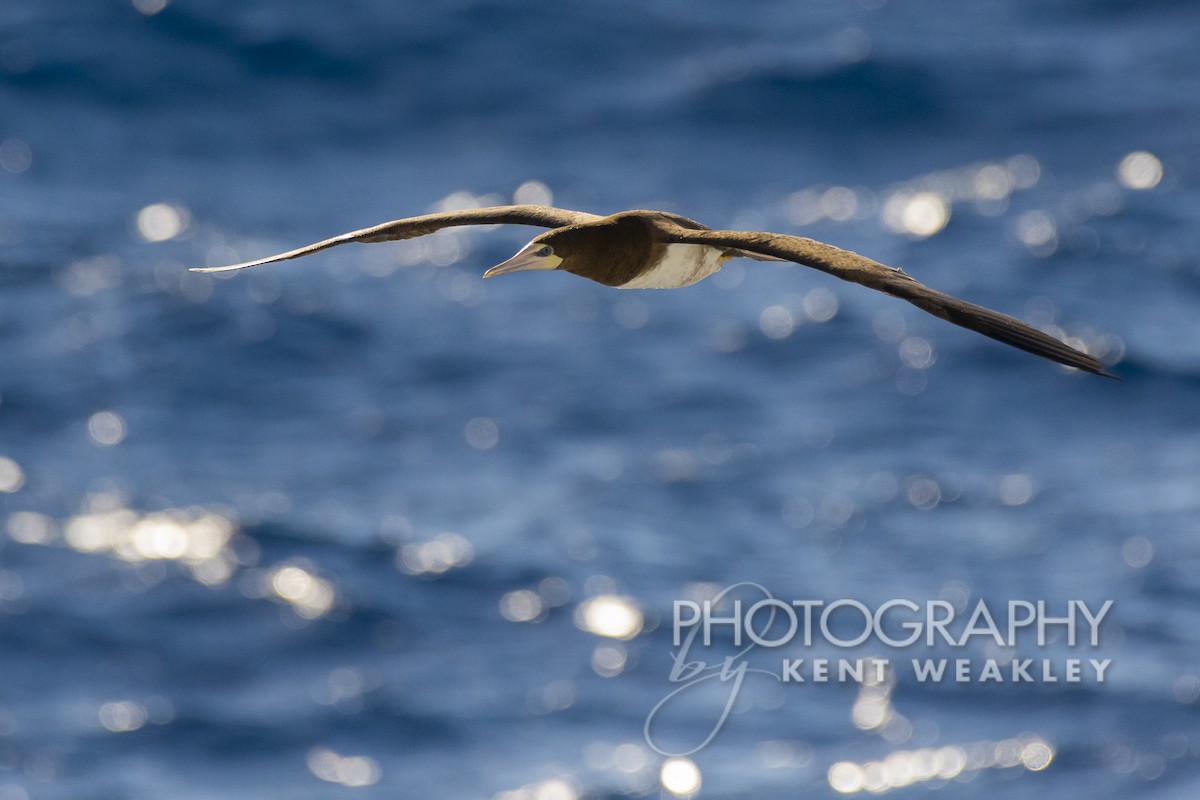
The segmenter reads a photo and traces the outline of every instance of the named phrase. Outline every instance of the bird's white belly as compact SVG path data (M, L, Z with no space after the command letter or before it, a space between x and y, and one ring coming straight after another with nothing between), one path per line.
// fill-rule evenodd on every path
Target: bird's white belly
M664 256L655 268L618 287L622 289L637 288L677 288L693 284L720 270L726 258L721 250L706 245L686 244L672 244L667 246Z

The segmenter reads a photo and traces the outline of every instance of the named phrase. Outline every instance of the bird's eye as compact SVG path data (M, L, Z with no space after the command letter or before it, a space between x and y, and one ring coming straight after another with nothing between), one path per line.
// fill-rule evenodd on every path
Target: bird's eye
M542 245L535 253L538 257L545 258L553 255L554 251L553 247L549 245Z

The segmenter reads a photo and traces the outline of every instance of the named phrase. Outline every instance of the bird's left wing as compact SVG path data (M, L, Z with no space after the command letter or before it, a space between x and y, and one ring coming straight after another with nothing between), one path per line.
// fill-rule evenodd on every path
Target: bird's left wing
M659 239L669 243L705 244L769 256L821 270L841 279L857 283L905 300L929 313L1007 344L1065 365L1108 377L1113 377L1095 357L1080 351L1049 335L1011 317L961 300L928 287L898 269L884 265L850 251L803 237L762 232L692 230L661 220L656 226Z
M347 233L293 250L267 257L233 265L192 269L191 271L209 273L230 271L302 257L339 245L352 242L367 243L409 239L427 235L448 227L472 225L515 224L554 228L601 219L597 215L540 205L514 205L449 211L402 219Z

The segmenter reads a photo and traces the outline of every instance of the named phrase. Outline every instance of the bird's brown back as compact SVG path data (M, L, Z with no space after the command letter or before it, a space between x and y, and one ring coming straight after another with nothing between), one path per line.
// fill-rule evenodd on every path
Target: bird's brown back
M658 262L665 252L666 245L654 238L652 222L642 214L625 212L594 223L563 228L543 235L539 240L550 244L564 261L562 269L608 286L622 286L645 272Z

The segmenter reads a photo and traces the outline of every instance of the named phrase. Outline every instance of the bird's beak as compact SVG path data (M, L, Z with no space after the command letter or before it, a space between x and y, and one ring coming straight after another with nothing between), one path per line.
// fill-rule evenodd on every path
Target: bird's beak
M483 276L485 278L527 270L555 270L562 262L562 258L556 255L539 256L534 253L542 246L539 244L531 243L511 258L493 267L485 272Z

